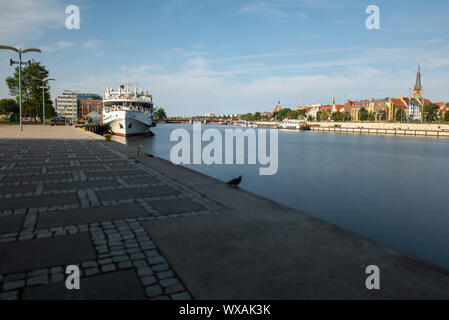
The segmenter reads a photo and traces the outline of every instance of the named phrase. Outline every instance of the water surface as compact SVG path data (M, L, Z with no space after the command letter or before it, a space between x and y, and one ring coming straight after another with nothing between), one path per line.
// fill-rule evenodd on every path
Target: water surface
M297 209L346 229L376 240L449 269L449 139L383 136L310 132L300 132L279 130L279 169L275 176L259 176L259 165L187 165L187 167L224 181L243 175L241 187L252 192ZM165 124L152 129L155 137L137 138L129 138L126 143L145 144L145 151L169 160L170 149L177 142L170 142L169 138L171 131L177 128L185 128L191 132L193 126L180 124ZM208 125L202 129L215 128L222 130L232 127Z

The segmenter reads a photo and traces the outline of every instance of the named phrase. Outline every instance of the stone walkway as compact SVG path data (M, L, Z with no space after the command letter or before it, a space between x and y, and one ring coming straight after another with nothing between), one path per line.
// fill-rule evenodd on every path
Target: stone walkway
M232 188L216 180L158 158L136 156L136 139L125 145L114 141L106 143L102 137L70 127L25 126L22 134L13 126L0 126L0 299L343 299L405 299L430 298L449 299L449 272L445 270L266 199L236 188ZM67 290L65 286L65 267L74 264L80 267L81 273L81 290ZM366 265L378 265L381 271L381 290L366 290Z
M26 126L23 133L18 135L14 128L0 128L0 295L2 299L80 298L189 299L190 295L143 226L141 222L178 216L207 214L214 206L211 201L207 201L191 190L163 176L135 159L108 148L102 137L88 136L75 128ZM65 266L72 264L80 266L82 291L70 291L65 288ZM13 130L12 135L31 139L4 139L12 133L6 129Z

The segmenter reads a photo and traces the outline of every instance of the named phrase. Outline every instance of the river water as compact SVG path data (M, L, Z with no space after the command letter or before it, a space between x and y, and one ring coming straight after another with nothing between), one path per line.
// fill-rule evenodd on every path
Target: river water
M272 176L259 176L259 165L185 165L190 168L223 181L227 181L240 175L243 177L240 187L344 228L449 269L449 139L383 136L292 131L280 130L278 134L279 166L277 174ZM169 138L172 131L177 128L183 128L191 132L193 126L184 124L164 124L152 129L154 137L143 137L128 138L126 144L144 144L146 152L169 160L171 147L178 142L171 142ZM231 126L203 125L202 129L215 128L222 132Z

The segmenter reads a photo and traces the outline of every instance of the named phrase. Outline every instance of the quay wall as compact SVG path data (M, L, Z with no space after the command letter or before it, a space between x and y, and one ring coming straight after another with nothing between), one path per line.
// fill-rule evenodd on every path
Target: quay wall
M361 122L310 122L309 125L317 125L321 127L334 127L334 125L339 125L343 128L368 128L372 129L407 130L413 130L436 131L449 131L449 124L424 124L402 123L395 123Z

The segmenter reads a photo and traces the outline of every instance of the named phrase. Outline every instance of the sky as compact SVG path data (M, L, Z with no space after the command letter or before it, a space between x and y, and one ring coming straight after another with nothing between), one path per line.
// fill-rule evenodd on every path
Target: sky
M380 98L407 96L414 85L418 64L421 64L424 96L434 101L449 101L449 27L447 20L449 0L420 1L410 0L265 0L166 0L126 1L0 0L0 44L24 48L38 47L43 53L26 53L23 58L41 61L50 71L50 76L57 80L50 85L53 99L67 89L104 94L107 87L116 88L128 77L136 87L150 90L156 106L162 106L170 116L202 115L208 112L218 114L272 111L279 100L284 108L308 104L329 104L333 95L339 104L348 99ZM0 98L9 97L9 92L4 79L12 74L14 68L9 66L9 58L17 59L17 53L0 49ZM380 10L380 30L368 30L364 24L368 16L365 11L369 5L376 5ZM80 10L80 29L68 30L64 24L69 15L65 13L67 5L77 5Z

